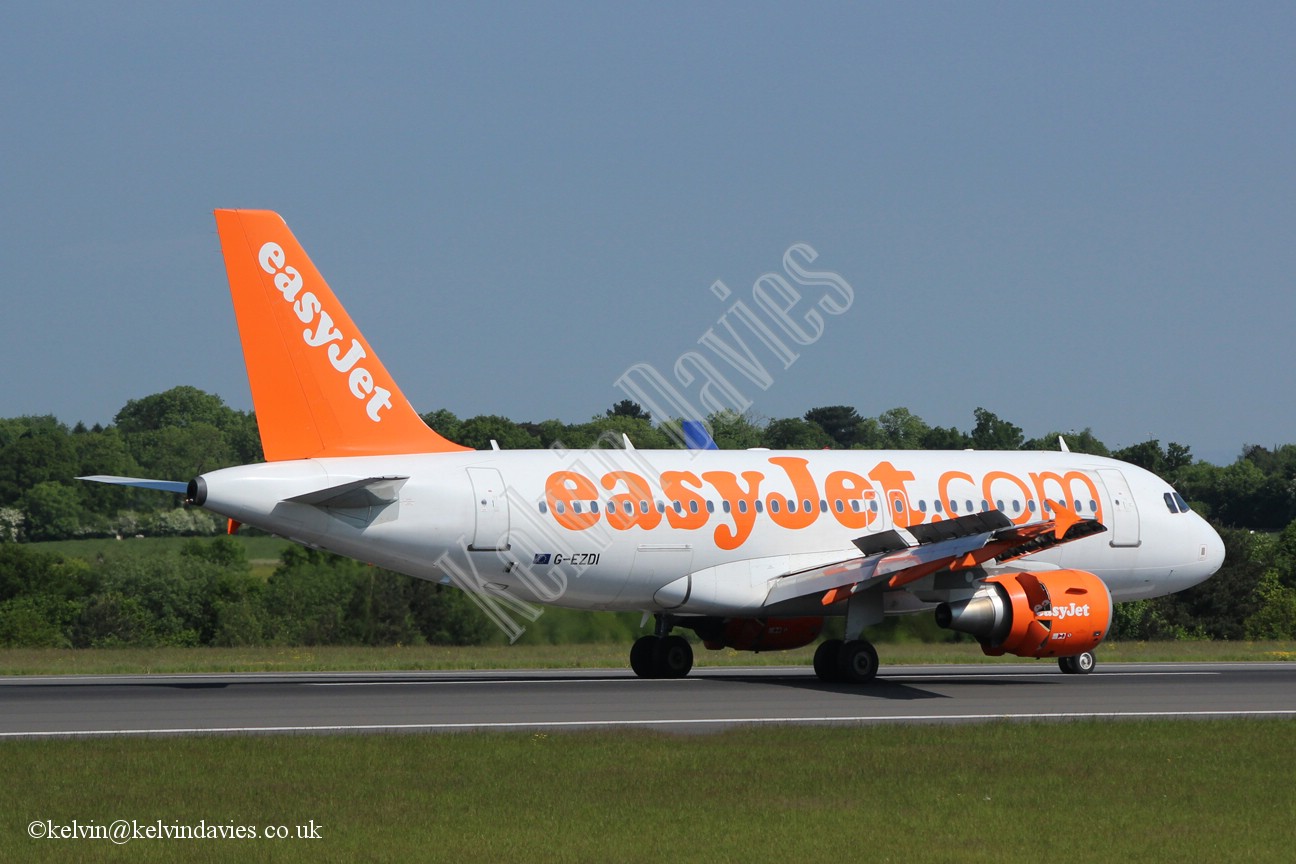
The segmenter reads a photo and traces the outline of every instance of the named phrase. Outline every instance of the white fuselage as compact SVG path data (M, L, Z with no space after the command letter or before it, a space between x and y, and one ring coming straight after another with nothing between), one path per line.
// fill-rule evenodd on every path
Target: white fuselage
M761 613L774 580L789 573L859 556L851 540L865 535L997 508L1018 524L1045 521L1043 499L1062 500L1082 517L1103 522L1108 531L1013 562L1023 569L1081 569L1099 576L1117 601L1156 596L1188 588L1215 573L1224 558L1221 539L1203 519L1182 507L1169 485L1149 472L1108 458L1057 452L897 451L554 451L484 451L283 461L225 469L204 475L205 507L242 523L407 574L517 599L585 609L667 611L679 614L750 615ZM285 500L371 478L397 478L393 501L365 506L331 507ZM930 584L910 586L912 602L888 601L888 611L908 611L943 598ZM832 610L802 605L776 611L801 614L834 614Z

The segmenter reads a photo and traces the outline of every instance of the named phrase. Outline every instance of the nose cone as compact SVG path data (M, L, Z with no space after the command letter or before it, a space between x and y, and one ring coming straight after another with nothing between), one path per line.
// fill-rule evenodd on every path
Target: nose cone
M1225 547L1222 539L1212 526L1199 516L1194 513L1190 516L1195 520L1196 560L1180 570L1176 570L1175 575L1184 579L1184 588L1204 581L1219 570L1225 558Z

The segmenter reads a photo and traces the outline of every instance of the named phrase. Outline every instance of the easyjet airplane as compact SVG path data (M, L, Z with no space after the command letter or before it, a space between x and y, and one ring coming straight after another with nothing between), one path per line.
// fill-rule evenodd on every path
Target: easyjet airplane
M1152 597L1194 586L1218 570L1225 554L1219 536L1169 485L1147 471L1115 460L1067 452L635 450L627 439L620 449L477 451L449 442L421 420L279 215L266 211L218 210L216 216L266 462L208 472L185 483L113 477L85 478L180 492L189 501L240 523L407 574L463 587L505 611L539 603L591 610L640 610L655 617L655 631L633 643L629 664L640 677L684 677L693 666L692 644L673 630L692 630L707 648L770 651L810 645L829 617L845 618L845 640L825 639L815 653L814 670L825 681L866 682L879 670L877 652L861 633L890 614L934 612L939 625L973 635L987 654L1057 659L1063 672L1086 673L1111 625L1113 602Z

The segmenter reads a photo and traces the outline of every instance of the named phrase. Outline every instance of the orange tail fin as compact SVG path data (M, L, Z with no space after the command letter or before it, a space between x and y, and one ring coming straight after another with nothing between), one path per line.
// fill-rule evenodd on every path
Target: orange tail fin
M459 451L469 449L450 442L426 425L403 395L280 216L272 211L216 210L215 214L265 456L270 461L332 456L388 455L402 453Z

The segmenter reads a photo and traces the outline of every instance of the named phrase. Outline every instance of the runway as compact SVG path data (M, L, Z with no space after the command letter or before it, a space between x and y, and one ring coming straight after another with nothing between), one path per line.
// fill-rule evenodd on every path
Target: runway
M823 685L806 667L701 668L681 680L639 680L626 670L349 673L16 677L0 678L0 739L137 735L419 732L641 728L693 732L763 724L858 724L1193 717L1296 717L1296 663L1158 664L1109 664L1086 676L1060 674L1054 665L1042 663L1005 666L889 666L872 686Z

